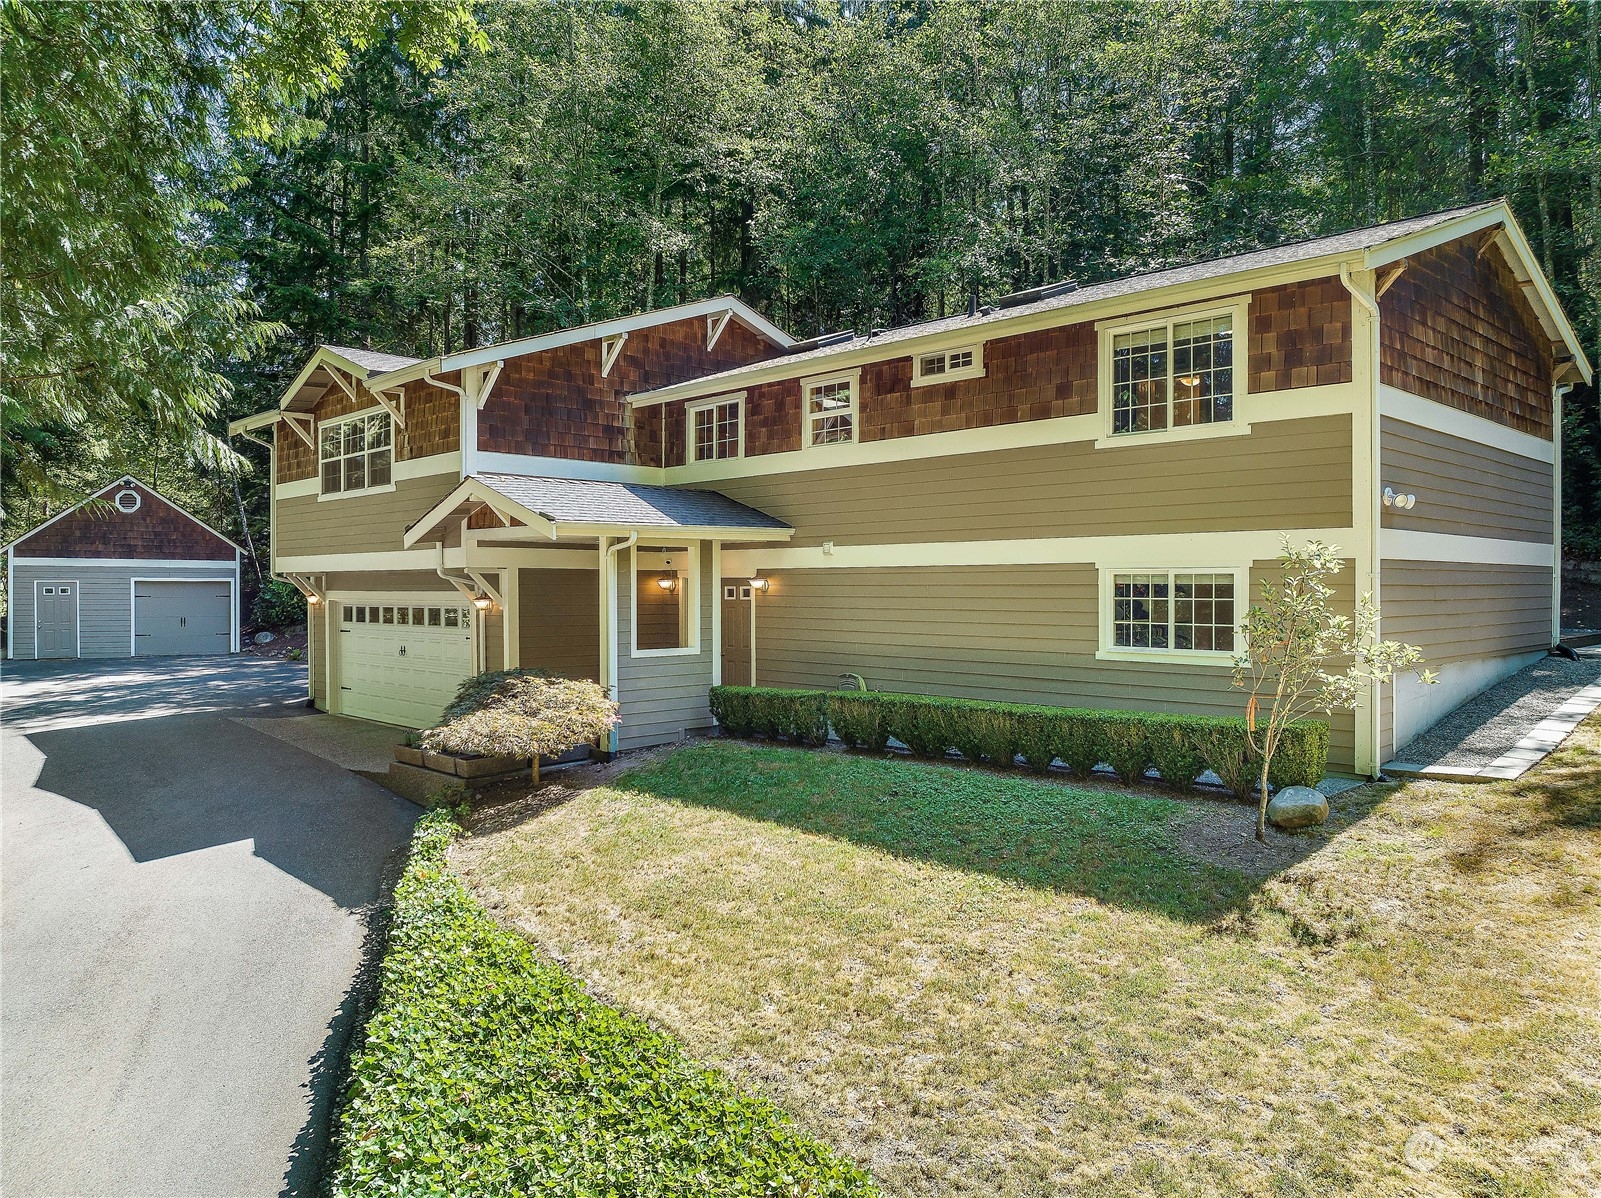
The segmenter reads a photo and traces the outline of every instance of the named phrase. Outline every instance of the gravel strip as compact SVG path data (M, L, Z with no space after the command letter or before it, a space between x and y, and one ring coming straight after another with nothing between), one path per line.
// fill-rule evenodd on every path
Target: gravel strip
M1584 687L1601 682L1601 659L1587 657L1576 662L1557 657L1545 657L1473 697L1394 754L1394 760L1411 764L1478 768L1490 764L1513 747L1531 729Z

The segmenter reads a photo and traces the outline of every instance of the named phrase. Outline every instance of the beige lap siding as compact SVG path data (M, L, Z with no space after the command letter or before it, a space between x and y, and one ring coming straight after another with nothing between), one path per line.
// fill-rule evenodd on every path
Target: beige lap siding
M1553 467L1550 463L1385 416L1381 422L1382 484L1419 497L1416 506L1407 510L1380 509L1384 528L1551 543L1553 526Z
M624 749L672 741L682 733L712 726L707 693L712 683L713 654L711 616L716 580L710 571L710 546L702 546L697 565L700 579L698 619L700 623L699 650L693 654L635 657L631 654L632 638L628 554L620 554L617 594L618 676L617 698L621 708L619 747Z
M1420 646L1430 668L1450 662L1507 656L1549 648L1551 639L1552 572L1549 567L1463 563L1416 562L1385 559L1381 566L1383 613L1382 636Z
M401 551L404 530L461 481L455 472L398 480L393 491L356 494L326 501L314 496L279 497L276 502L274 558L347 553Z
M1090 564L1021 567L948 567L774 571L771 591L757 600L757 677L763 686L834 688L842 671L863 674L872 689L1057 705L1239 716L1245 708L1245 695L1233 687L1228 666L1099 661L1099 574ZM1349 771L1354 760L1354 723L1349 712L1331 719L1331 767ZM1275 563L1259 562L1252 568L1253 592L1262 578L1276 573ZM1340 602L1350 608L1352 571L1346 570L1339 587Z
M1349 526L1351 521L1351 435L1348 415L1257 423L1250 435L1096 450L1085 442L719 481L714 489L791 523L798 531L791 545L915 543L1045 536L1080 536Z
M519 572L520 614L519 626L520 662L526 668L540 668L562 677L598 680L599 638L598 571L575 569L524 569Z

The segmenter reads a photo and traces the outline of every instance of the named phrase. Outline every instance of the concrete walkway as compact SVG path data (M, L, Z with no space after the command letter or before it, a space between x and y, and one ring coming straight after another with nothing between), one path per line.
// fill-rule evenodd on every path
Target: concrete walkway
M354 986L368 957L366 914L409 835L417 810L371 782L229 718L303 715L304 666L242 658L178 658L98 663L4 663L0 793L0 967L0 1179L6 1195L260 1195L312 1193L324 1161L333 1072L355 1016Z

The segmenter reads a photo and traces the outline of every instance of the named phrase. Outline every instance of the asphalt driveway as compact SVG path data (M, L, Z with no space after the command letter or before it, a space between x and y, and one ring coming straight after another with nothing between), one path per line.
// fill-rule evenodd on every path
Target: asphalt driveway
M367 914L409 834L418 810L370 781L230 718L303 715L304 666L234 657L3 664L0 693L0 1185L6 1195L262 1195L311 1192L325 1156L333 1070L354 1019L353 987L369 948Z

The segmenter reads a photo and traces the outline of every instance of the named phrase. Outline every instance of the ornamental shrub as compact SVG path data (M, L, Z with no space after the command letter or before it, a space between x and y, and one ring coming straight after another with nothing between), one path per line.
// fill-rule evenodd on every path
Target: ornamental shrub
M256 595L251 608L251 621L258 627L280 630L307 622L307 606L303 594L292 584L276 579L268 579L261 586Z
M436 752L510 757L524 759L555 756L579 745L594 743L607 736L618 721L618 708L601 685L588 680L573 680L524 671L498 671L468 679L446 710L442 724L420 733L421 748Z
M955 747L966 759L1007 767L1020 755L1030 769L1043 772L1057 759L1078 776L1087 776L1105 762L1127 781L1138 783L1153 764L1166 785L1188 789L1200 774L1211 769L1233 793L1244 798L1259 767L1242 718L1064 708L882 692L793 691L771 688L717 687L712 690L712 708L719 722L730 735L782 735L806 743L820 743L830 726L845 745L882 752L891 738L900 741L918 755L938 759ZM1270 777L1274 786L1314 785L1326 771L1329 729L1321 720L1300 720L1285 727Z

